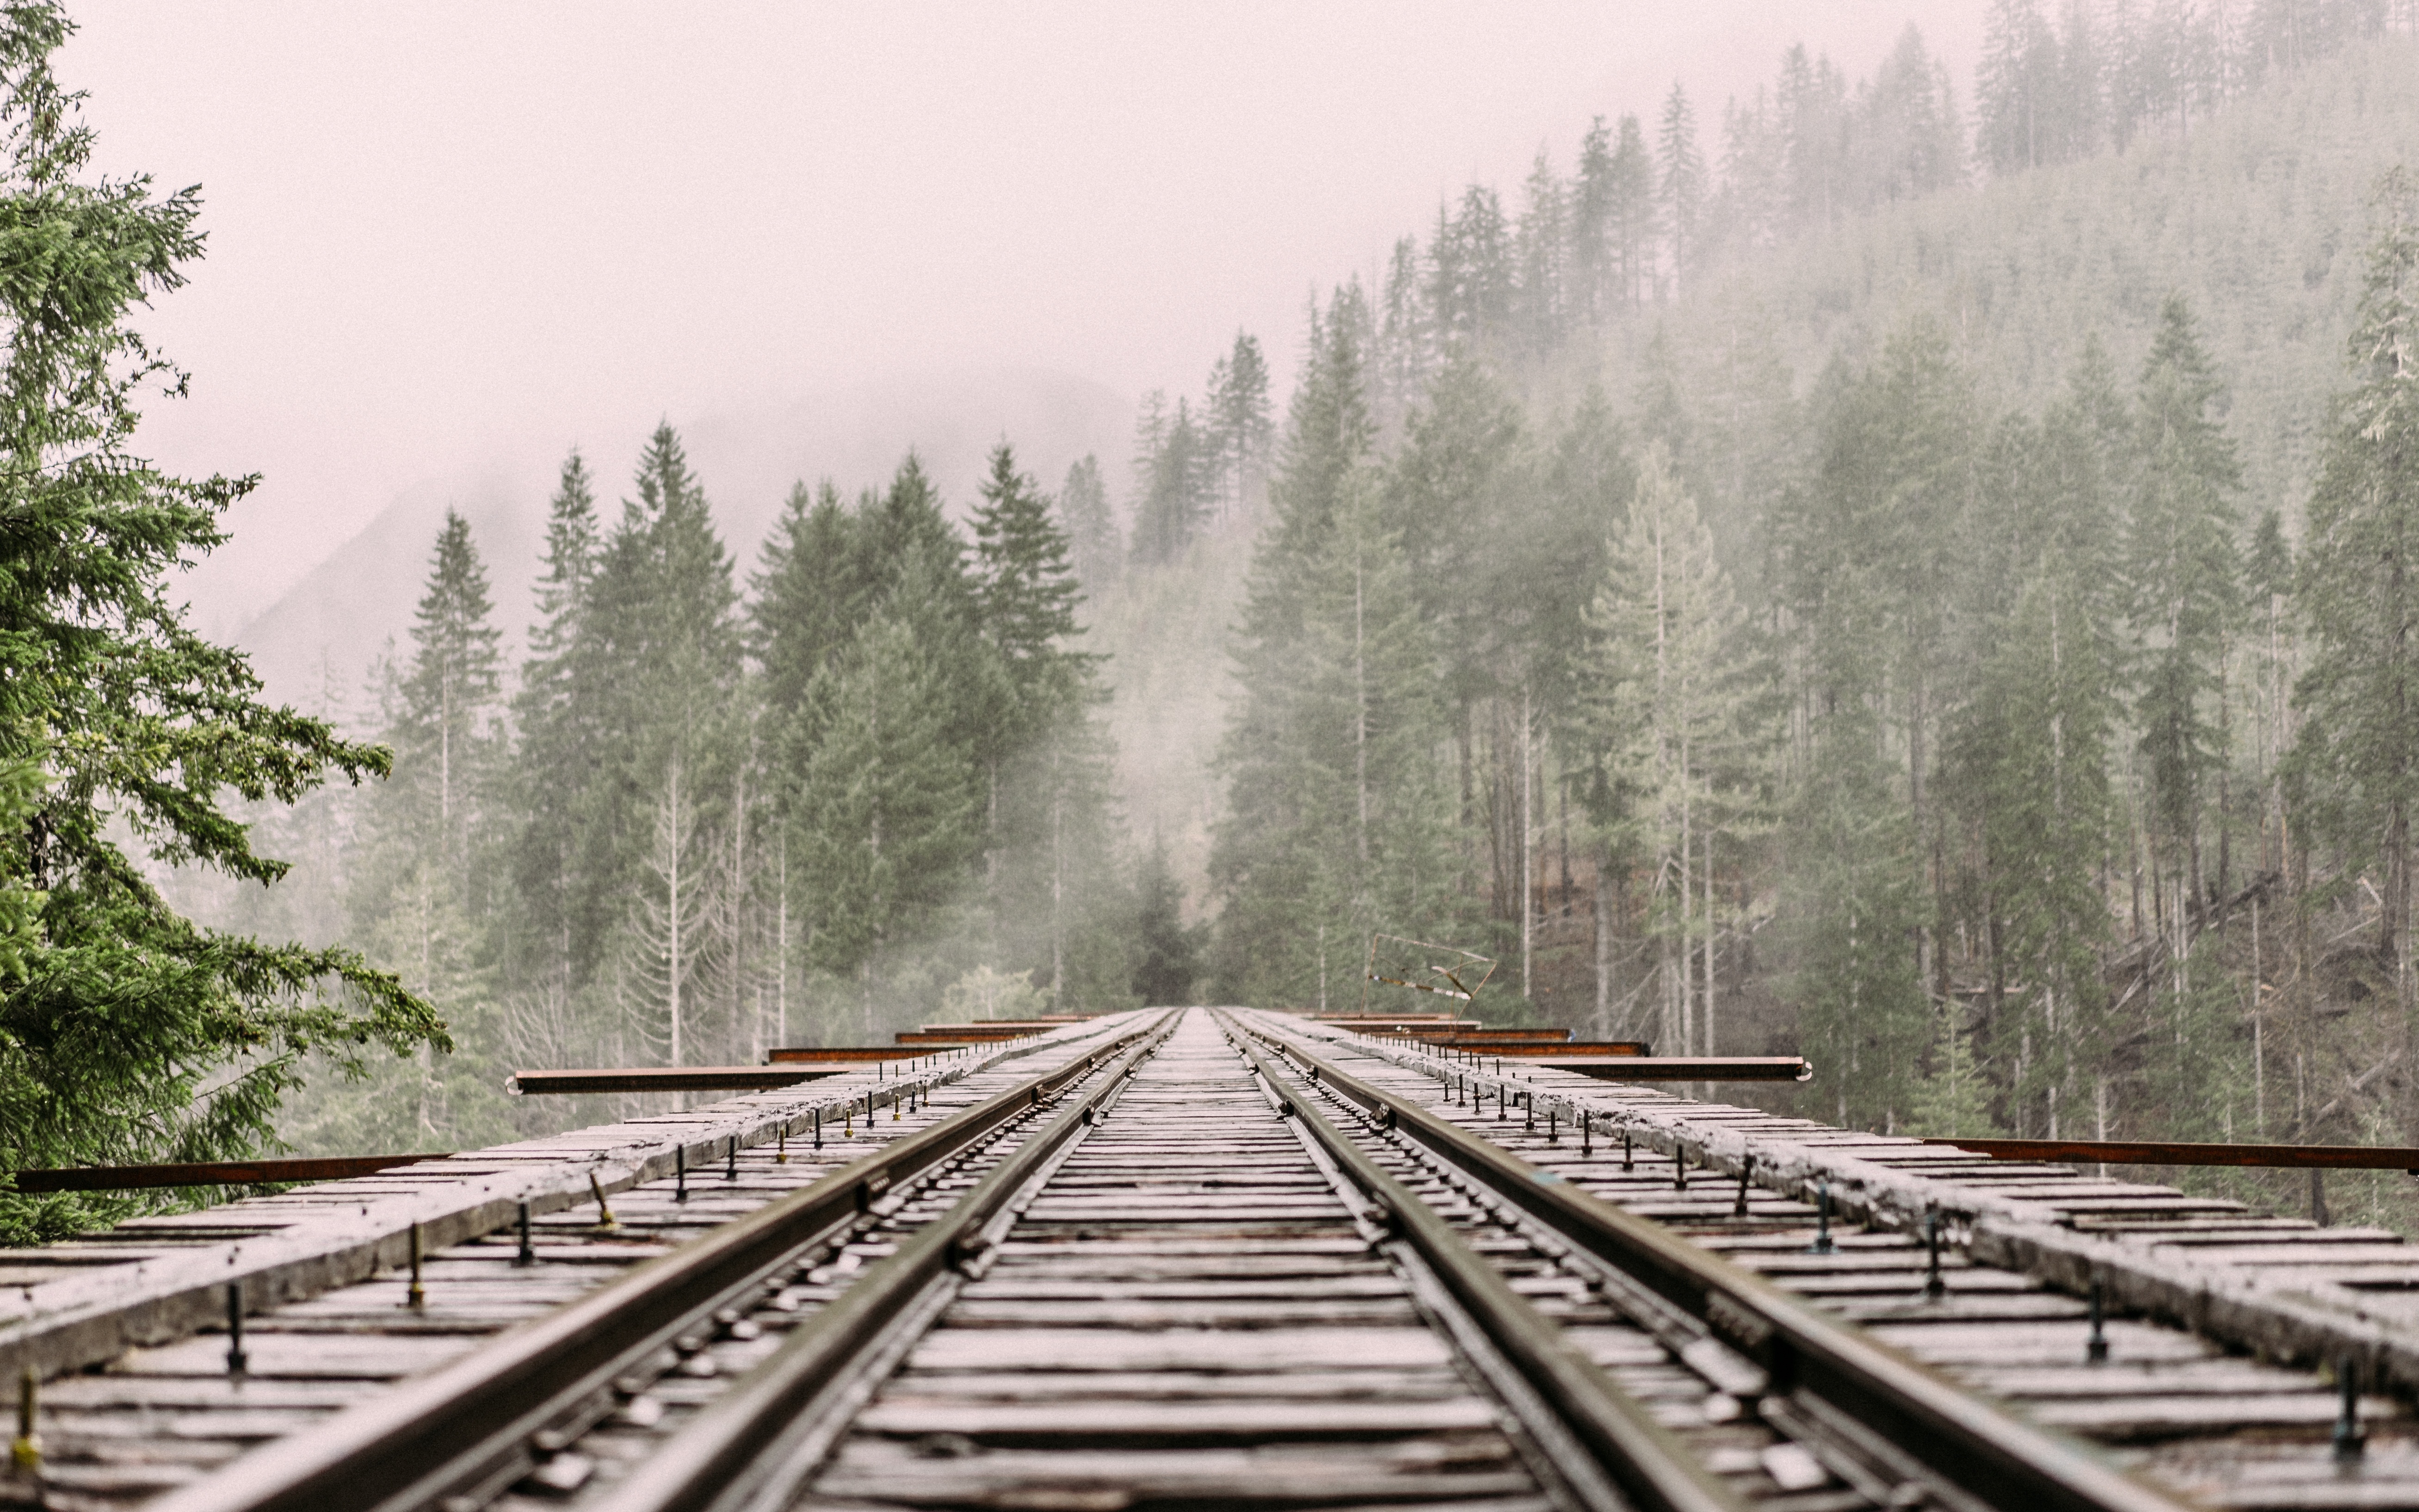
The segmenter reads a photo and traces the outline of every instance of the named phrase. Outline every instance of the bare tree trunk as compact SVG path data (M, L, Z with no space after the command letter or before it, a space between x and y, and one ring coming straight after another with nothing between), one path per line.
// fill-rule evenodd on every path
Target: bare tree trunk
M1518 748L1521 769L1519 802L1519 831L1518 851L1520 875L1518 888L1521 949L1521 995L1533 1003L1533 915L1532 892L1533 824L1532 810L1533 789L1533 716L1530 687L1524 679L1521 691L1521 723Z

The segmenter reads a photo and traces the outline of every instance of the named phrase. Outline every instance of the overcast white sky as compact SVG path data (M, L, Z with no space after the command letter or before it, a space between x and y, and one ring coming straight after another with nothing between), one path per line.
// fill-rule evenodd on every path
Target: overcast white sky
M193 399L156 409L143 448L181 471L262 471L269 481L235 519L239 539L196 594L255 607L335 548L404 487L505 454L556 457L574 440L636 441L647 426L900 374L994 367L1055 368L1129 392L1194 386L1239 325L1256 332L1288 371L1308 286L1376 263L1395 233L1426 227L1439 199L1475 177L1513 191L1541 144L1563 168L1594 114L1654 109L1677 77L1692 93L1712 148L1724 96L1769 80L1783 46L1801 38L1861 77L1911 19L1948 59L1964 100L1980 39L1980 0L1408 3L1133 5L213 4L86 0L60 71L88 91L104 168L204 187L208 256L145 324L194 375Z

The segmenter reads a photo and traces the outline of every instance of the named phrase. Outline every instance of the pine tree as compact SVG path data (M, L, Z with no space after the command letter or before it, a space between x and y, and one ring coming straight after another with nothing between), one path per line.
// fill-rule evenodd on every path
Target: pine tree
M470 881L470 833L498 739L492 724L501 694L500 632L493 625L485 572L465 519L449 508L434 554L427 588L418 607L412 636L416 648L411 671L401 686L401 716L391 735L402 764L401 779L427 791L434 810L423 815L457 903L467 908L475 902Z
M1068 538L1070 557L1077 580L1097 593L1116 580L1122 557L1122 545L1096 457L1087 455L1071 466L1057 498L1058 524Z
M1993 0L1985 23L1984 52L1977 74L1977 156L1991 174L2001 176L2056 162L2052 95L2058 74L2057 42L2035 0Z
M1184 1005L1194 1002L1194 986L1199 971L1197 931L1185 925L1181 919L1182 889L1170 870L1164 842L1156 837L1138 872L1135 936L1139 949L1132 985L1146 1006Z
M1744 622L1690 497L1681 489L1660 443L1647 445L1634 492L1586 624L1596 664L1583 729L1616 790L1630 795L1613 848L1638 853L1646 863L1660 960L1661 1014L1656 1039L1684 1054L1709 1053L1714 1026L1699 1010L1705 978L1693 976L1691 947L1713 923L1699 912L1709 837L1745 813L1752 738L1747 702L1753 663L1744 651Z
M1704 164L1697 144L1694 111L1682 86L1676 80L1662 111L1656 144L1657 190L1664 225L1671 242L1672 294L1678 295L1685 270L1699 259L1698 223L1705 190Z
M1270 407L1270 372L1256 338L1239 331L1230 351L1219 359L1208 389L1203 418L1204 441L1221 514L1245 512L1265 484L1272 429Z
M1442 727L1435 652L1412 591L1408 562L1378 509L1376 476L1365 468L1346 475L1329 506L1327 528L1302 556L1272 563L1267 545L1254 567L1242 695L1248 711L1230 729L1217 762L1229 785L1228 813L1215 828L1210 877L1223 899L1216 965L1224 992L1237 1001L1321 1001L1356 980L1361 953L1371 932L1425 936L1453 917L1447 798L1435 755Z
M31 820L0 827L0 872L17 923L0 995L0 1155L9 1167L239 1157L272 1140L275 1114L315 1048L356 1067L371 1044L401 1055L448 1038L430 1006L349 951L272 944L200 928L172 910L125 849L267 886L286 867L256 853L223 796L290 804L332 774L356 781L386 772L386 752L342 740L326 722L259 702L259 684L241 656L194 635L170 594L170 573L224 541L220 518L252 479L179 480L130 455L138 392L182 393L183 377L125 323L133 304L176 289L201 249L193 191L156 198L146 178L101 179L87 173L95 141L49 68L71 25L56 8L30 3L0 14L0 171L21 255L0 297L8 361L0 366L0 769ZM0 1196L0 1228L17 1242L88 1226L110 1202Z
M547 551L535 598L541 620L529 630L529 649L511 710L518 736L512 761L514 809L518 817L517 832L508 842L512 889L499 920L508 933L501 952L509 982L524 990L530 977L554 979L558 997L567 1001L573 977L572 859L584 803L594 789L606 753L600 703L593 684L596 670L583 657L591 643L581 630L602 548L590 476L576 447L564 462L549 508ZM527 977L516 975L516 966L526 962Z
M1137 469L1147 473L1148 483L1136 507L1132 550L1136 561L1152 565L1176 560L1197 535L1210 518L1215 486L1215 459L1208 436L1194 416L1188 400L1179 396L1174 412L1158 439L1156 449L1147 459L1137 458Z
M1655 166L1638 116L1626 114L1621 117L1608 174L1609 219L1621 308L1637 309L1650 297L1655 279L1655 227L1657 222Z
M2126 556L2136 663L2134 717L2149 772L2161 872L2194 915L2206 898L2200 841L2204 786L2226 760L2214 718L2228 636L2236 625L2241 598L2235 501L2242 475L2233 442L2214 414L2223 392L2183 299L2167 298L2140 383L2134 486Z
M1580 145L1574 180L1567 191L1566 220L1570 246L1564 255L1566 297L1574 323L1591 330L1599 328L1611 311L1626 303L1618 287L1612 234L1614 196L1611 137L1603 116L1595 116Z
M982 836L973 763L951 737L948 683L907 619L886 614L865 626L846 654L816 675L808 696L819 734L801 774L791 849L810 925L808 957L825 972L860 980L864 1029L871 1031L885 951L913 939L963 886Z
M2329 830L2353 859L2375 865L2380 887L2380 952L2397 966L2405 966L2404 927L2411 903L2411 817L2419 797L2419 650L2410 631L2419 608L2419 183L2398 169L2380 182L2376 200L2380 224L2368 249L2365 286L2348 352L2350 383L2333 401L2310 501L2299 579L2312 640L2311 662L2297 690L2304 719L2296 764L2341 795Z
M1545 149L1539 149L1524 189L1524 204L1515 230L1515 324L1517 348L1532 360L1542 359L1559 346L1567 317L1565 255L1568 242L1566 190L1554 172Z
M1961 1022L1961 1010L1952 1004L1943 1014L1934 1057L1934 1071L1916 1088L1906 1132L1917 1136L1985 1138L2003 1134L1991 1111L1992 1088L1972 1052L1971 1038Z
M1082 631L1073 611L1082 595L1068 565L1067 545L1032 479L1017 471L1011 448L996 446L974 518L977 610L984 640L1005 676L1009 707L978 754L984 766L994 919L1008 962L1038 958L1055 993L1066 987L1067 941L1077 893L1085 893L1088 862L1071 849L1075 840L1102 832L1105 793L1097 769L1106 737L1087 727L1103 695L1096 680L1097 657L1072 648Z

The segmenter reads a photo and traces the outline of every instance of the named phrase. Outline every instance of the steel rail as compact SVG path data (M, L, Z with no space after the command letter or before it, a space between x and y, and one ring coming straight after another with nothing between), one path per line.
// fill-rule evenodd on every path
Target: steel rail
M239 1459L230 1471L192 1483L151 1504L148 1512L406 1512L460 1494L501 1493L540 1462L534 1437L568 1422L586 1424L620 1377L710 1320L716 1310L763 1287L801 1251L848 1230L893 1188L932 1173L1127 1047L1167 1026L1157 1020L850 1163L784 1197L630 1271L590 1294L466 1357Z
M1767 1372L1772 1395L1800 1396L1851 1422L1913 1459L1952 1489L2000 1512L2180 1512L2180 1504L2080 1449L1992 1408L1920 1365L1727 1260L1580 1189L1413 1103L1359 1080L1287 1035L1254 1024L1246 1031L1304 1067L1313 1078L1364 1111L1375 1127L1405 1134L1571 1242L1707 1325L1714 1335Z
M701 1512L790 1504L799 1482L811 1473L821 1454L810 1446L834 1407L848 1397L857 1372L851 1367L877 1352L900 1320L924 1316L958 1269L975 1263L992 1245L982 1230L1079 1130L1094 1125L1101 1106L1120 1089L1134 1067L1172 1033L1180 1014L1165 1011L1089 1091L1025 1140L951 1207L901 1241L893 1254L867 1267L842 1293L792 1331L782 1343L651 1454L590 1510L593 1512Z
M1307 1102L1289 1094L1278 1072L1230 1015L1215 1013L1223 1030L1280 1100L1280 1113L1296 1120L1381 1212L1388 1227L1416 1252L1634 1506L1644 1512L1738 1512L1747 1502L1702 1466L1675 1438L1506 1281L1441 1214L1371 1158Z

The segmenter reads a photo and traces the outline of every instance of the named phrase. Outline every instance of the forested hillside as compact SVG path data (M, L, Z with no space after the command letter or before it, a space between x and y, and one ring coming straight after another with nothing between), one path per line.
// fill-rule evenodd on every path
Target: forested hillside
M2419 159L2419 53L2402 11L2261 8L2226 29L2176 32L2159 85L2160 26L2183 16L1998 5L1972 117L1913 33L1867 84L1793 51L1768 94L1728 109L1716 171L1685 93L1598 129L1511 195L1474 186L1398 247L1378 288L1346 279L1313 310L1231 638L1231 707L1205 781L1222 803L1157 802L1203 820L1216 997L1333 1005L1361 997L1360 954L1373 932L1423 935L1497 955L1499 1008L1696 1052L1804 1051L1822 1068L1811 1111L1872 1128L2365 1140L2411 1128L2409 918L2399 691L2390 541L2414 501L2407 450L2410 202L2387 170ZM1133 637L1157 685L1173 681L1168 640ZM1167 588L1110 591L1108 624ZM1205 576L1233 553L1213 525L1199 548ZM1146 434L1145 474L1171 450Z
M1718 1054L1802 1050L1820 1069L1809 1110L1872 1128L2371 1140L2409 1130L2411 976L2403 729L2391 549L2410 508L2409 200L2386 171L2419 159L2419 49L2409 7L2037 8L2001 0L1980 79L1952 81L1914 31L1865 79L1792 48L1768 89L1711 113L1682 89L1541 156L1517 190L1472 186L1399 243L1374 287L1348 277L1312 302L1287 395L1251 332L1213 357L1198 392L1145 397L1133 453L1035 481L1004 446L978 497L948 507L912 459L879 488L798 487L761 559L733 563L674 434L655 435L616 516L576 455L563 468L537 604L492 603L477 544L456 521L432 546L419 618L352 720L395 746L396 778L262 819L260 844L306 861L320 886L210 900L214 918L362 947L449 1014L458 1050L316 1087L286 1129L312 1149L482 1139L530 1120L497 1090L509 1063L748 1059L776 1040L854 1039L932 1014L1191 999L1354 1003L1373 933L1439 939L1500 960L1488 1010ZM527 614L529 656L502 665L497 625Z

